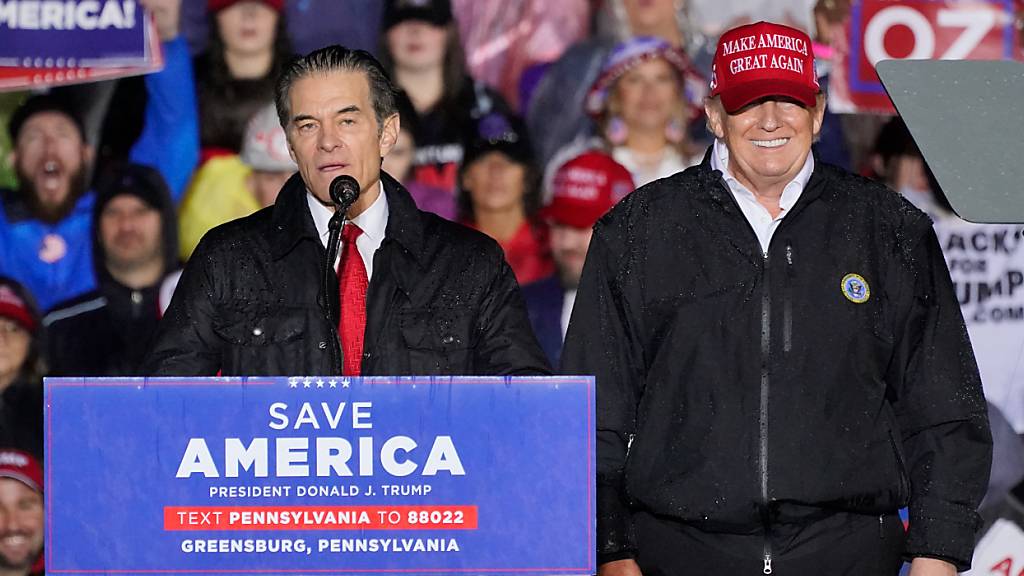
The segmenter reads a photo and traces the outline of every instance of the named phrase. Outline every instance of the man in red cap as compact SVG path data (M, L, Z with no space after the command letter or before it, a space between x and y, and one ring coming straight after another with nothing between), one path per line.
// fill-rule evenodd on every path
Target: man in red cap
M0 449L0 573L11 576L28 576L42 573L42 558L44 539L43 476L39 463L28 453L11 449Z
M523 286L523 295L534 333L553 366L558 366L562 346L595 222L618 201L635 188L629 171L607 154L595 150L585 152L563 164L557 171L552 181L550 201L539 214L550 224L549 242L557 270L556 274Z
M810 39L793 28L762 22L729 30L719 40L706 112L715 140L700 165L644 187L627 197L596 225L563 352L563 371L597 375L598 547L601 575L626 574L898 574L904 558L912 560L911 576L951 575L970 566L979 517L975 511L986 489L991 459L991 438L978 371L942 253L928 218L885 187L815 160L809 149L821 126L825 100L816 82ZM909 529L906 533L896 511L909 505Z

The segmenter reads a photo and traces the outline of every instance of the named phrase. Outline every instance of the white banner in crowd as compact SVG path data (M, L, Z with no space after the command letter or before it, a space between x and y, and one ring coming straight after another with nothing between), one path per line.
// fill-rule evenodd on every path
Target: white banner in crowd
M689 0L688 5L688 14L691 20L696 23L700 31L711 38L715 38L723 32L738 25L755 22L762 20L786 24L803 30L814 36L812 14L815 0Z
M969 332L982 377L986 397L1001 410L1017 432L1024 434L1024 238L1021 225L974 224L951 218L937 222L935 228L946 259Z
M1017 576L1024 572L1024 531L1011 521L998 518L976 547L972 563L973 569L963 574L967 576Z

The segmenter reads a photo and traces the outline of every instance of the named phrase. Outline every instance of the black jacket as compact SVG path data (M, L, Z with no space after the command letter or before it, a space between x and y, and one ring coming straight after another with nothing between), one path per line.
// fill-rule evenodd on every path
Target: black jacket
M127 165L118 169L110 179L98 186L92 221L94 267L98 285L96 289L60 305L42 320L47 327L47 355L51 376L142 376L140 368L155 335L160 317L159 298L163 277L153 285L134 289L119 283L107 269L105 250L100 239L100 220L103 210L112 199L126 193L138 196L161 213L161 243L164 271L168 273L179 268L177 252L178 248L175 207L166 184L157 170L139 165Z
M274 206L214 229L203 238L187 265L145 366L149 375L288 375L325 375L342 373L336 318L328 317L320 289L325 252L307 205L304 183L297 174L283 188ZM407 191L383 172L381 182L390 210L383 243L374 256L373 274L367 293L367 320L361 371L362 375L492 375L545 374L549 369L528 322L518 286L498 244L479 233L417 209ZM337 302L337 284L334 280L328 297Z
M767 257L720 174L705 163L644 187L625 199L596 225L563 353L563 371L597 375L598 549L603 561L627 555L635 548L631 512L642 509L712 532L757 533L774 524L808 521L833 509L880 515L910 503L910 526L905 553L945 558L963 567L970 563L978 517L975 511L985 491L991 456L991 441L979 375L950 278L929 220L900 197L880 185L819 162L800 198L774 233ZM869 289L866 301L854 290L846 297L842 282L852 273L861 276Z
M43 387L40 381L31 382L26 380L18 379L0 392L0 447L16 448L31 453L42 462L44 452L43 443L44 413L44 401Z

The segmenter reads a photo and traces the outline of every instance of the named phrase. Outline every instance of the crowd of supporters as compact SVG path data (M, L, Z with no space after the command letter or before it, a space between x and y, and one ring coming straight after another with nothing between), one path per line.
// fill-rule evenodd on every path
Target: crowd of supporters
M525 296L536 336L556 367L594 221L633 189L701 162L712 139L702 117L714 44L702 22L679 0L580 0L557 2L454 0L140 0L153 14L164 52L165 68L148 76L6 96L0 102L9 140L11 187L0 189L0 445L13 449L0 455L0 512L17 496L41 503L42 481L34 458L42 458L43 376L140 376L139 367L184 264L207 230L272 205L283 183L296 169L274 106L274 80L290 57L331 42L373 51L399 87L400 137L383 168L407 187L420 208L484 232L500 244ZM828 114L814 152L819 159L881 180L939 221L953 213L902 121L881 116ZM993 424L1004 430L1005 473L993 506L1024 476L1024 443L993 405ZM820 0L805 18L817 30L815 51L828 55L830 22L841 22L849 8L846 0ZM38 552L17 554L0 545L0 568L38 572Z

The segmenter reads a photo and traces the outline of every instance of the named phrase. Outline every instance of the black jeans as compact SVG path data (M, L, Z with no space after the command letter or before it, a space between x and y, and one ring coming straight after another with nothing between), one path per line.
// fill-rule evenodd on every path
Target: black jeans
M640 512L634 516L639 550L637 560L644 576L736 576L764 574L764 556L766 542L770 544L772 576L895 576L900 572L905 536L902 522L896 513L882 516L836 513L808 524L779 524L772 527L767 538L763 531L751 534L706 532L689 525Z

